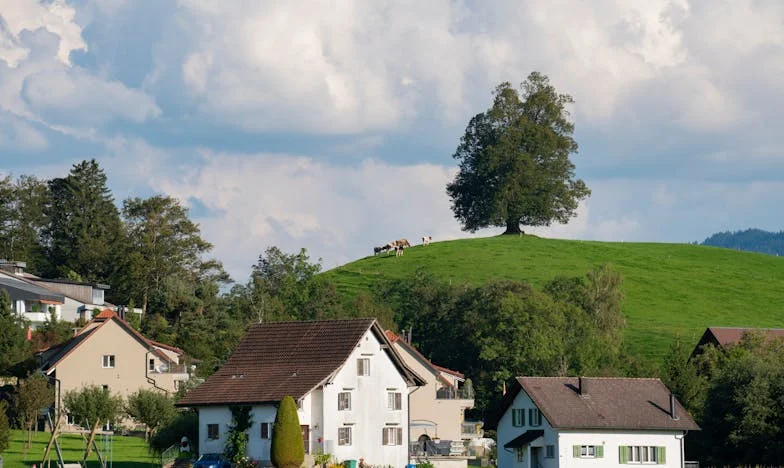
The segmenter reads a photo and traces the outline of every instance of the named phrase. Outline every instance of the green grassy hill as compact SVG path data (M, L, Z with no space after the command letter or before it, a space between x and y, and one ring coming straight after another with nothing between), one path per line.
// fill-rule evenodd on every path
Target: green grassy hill
M425 267L445 281L478 285L493 279L523 280L540 287L556 275L580 276L602 263L609 263L623 274L625 299L623 309L627 319L627 340L636 352L655 359L664 354L676 333L694 344L707 326L784 327L784 258L697 245L653 243L619 243L547 239L530 236L501 236L492 238L470 239L434 243L427 247L417 246L406 250L404 256L397 258L393 255L370 256L329 271L324 274L336 281L341 292L350 296L368 288L372 283L388 278L405 278L421 267Z

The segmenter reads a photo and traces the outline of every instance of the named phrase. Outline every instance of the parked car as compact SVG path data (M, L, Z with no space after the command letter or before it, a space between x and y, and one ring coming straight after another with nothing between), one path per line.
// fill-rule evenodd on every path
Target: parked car
M231 464L222 454L218 453L207 453L201 455L195 463L193 464L193 468L231 468Z

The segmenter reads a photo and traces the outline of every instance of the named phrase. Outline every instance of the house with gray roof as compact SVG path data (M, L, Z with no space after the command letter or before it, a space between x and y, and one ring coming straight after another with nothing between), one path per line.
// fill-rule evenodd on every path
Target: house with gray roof
M684 438L689 431L699 430L698 425L659 379L647 378L538 377L518 377L503 398L499 410L486 426L497 428L498 468L613 467L644 464L672 467L684 467Z

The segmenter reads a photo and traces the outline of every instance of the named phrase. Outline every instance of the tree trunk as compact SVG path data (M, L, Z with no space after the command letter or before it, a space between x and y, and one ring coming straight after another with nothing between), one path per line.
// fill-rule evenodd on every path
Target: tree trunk
M101 425L101 423L99 422L92 427L88 439L84 457L82 462L86 463L87 459L92 452L92 446L95 439L96 432L97 432Z
M505 235L510 234L521 234L522 232L520 228L519 218L516 217L514 218L507 219L506 224L506 230L504 233Z

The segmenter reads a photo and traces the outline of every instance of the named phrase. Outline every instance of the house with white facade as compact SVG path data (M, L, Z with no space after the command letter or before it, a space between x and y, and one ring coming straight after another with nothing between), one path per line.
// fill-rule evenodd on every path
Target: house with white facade
M465 384L465 376L460 372L436 365L417 350L405 337L387 330L387 337L408 366L425 380L425 385L411 394L410 409L409 439L412 444L412 450L416 455L424 451L429 455L462 455L467 451L464 441L482 437L481 422L465 422L465 410L474 407L473 389Z
M52 311L58 320L62 320L62 308L66 300L64 295L35 284L9 273L0 271L0 289L6 292L10 298L12 311L29 323L32 328L37 328L43 325L51 316Z
M199 453L222 452L231 420L230 405L251 406L252 426L249 430L247 455L260 461L263 466L269 465L272 430L279 402L288 394L298 402L298 414L306 453L327 452L340 461L363 459L366 464L402 467L408 463L408 449L409 393L425 383L403 361L374 319L346 319L338 320L268 323L253 325L225 364L198 387L187 394L177 405L194 408L199 414Z
M673 467L684 467L684 437L688 431L700 430L695 422L660 380L650 378L530 377L518 377L504 397L495 418L487 424L497 428L498 468L562 468L617 467L629 465L659 465Z

